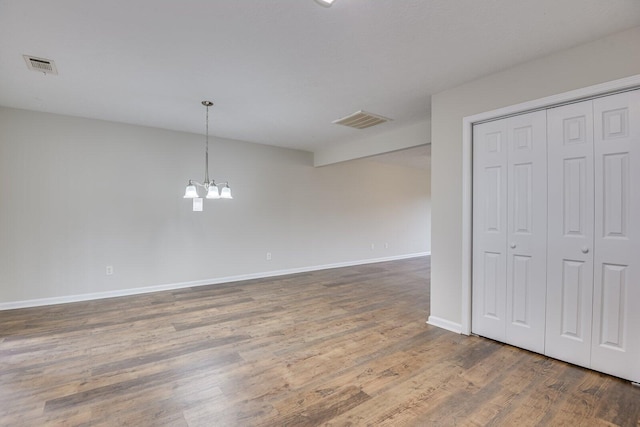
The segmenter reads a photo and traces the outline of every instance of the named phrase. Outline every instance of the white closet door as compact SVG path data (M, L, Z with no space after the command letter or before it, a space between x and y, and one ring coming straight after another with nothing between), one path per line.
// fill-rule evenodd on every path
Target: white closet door
M507 219L507 136L506 119L473 126L473 146L474 154L473 175L474 194L473 203L473 242L472 333L505 342L506 283Z
M640 382L640 289L640 91L633 91L594 100L595 142L595 229L593 337L591 363L591 368L638 382Z
M548 241L546 333L545 354L586 367L590 367L592 315L593 276L594 182L593 149L593 124L592 101L579 103L547 110L548 136Z
M506 313L506 342L530 350L543 353L545 342L546 269L547 239L547 172L546 111L540 111L507 118L508 155L507 162L508 166L507 203L508 209Z
M546 273L546 113L536 112L474 126L474 239L473 292L473 329L474 333L538 352L544 352Z

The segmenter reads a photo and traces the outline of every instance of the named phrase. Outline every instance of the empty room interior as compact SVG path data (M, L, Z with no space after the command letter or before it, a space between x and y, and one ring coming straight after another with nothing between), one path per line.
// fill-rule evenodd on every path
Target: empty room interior
M640 426L640 193L635 186L640 182L640 2L636 0L261 0L160 1L0 0L0 426Z

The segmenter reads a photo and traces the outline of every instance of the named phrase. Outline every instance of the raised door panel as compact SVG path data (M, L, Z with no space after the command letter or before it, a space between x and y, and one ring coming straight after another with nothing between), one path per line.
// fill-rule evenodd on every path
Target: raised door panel
M506 285L506 257L507 211L506 187L507 183L507 144L506 121L502 120L474 126L473 138L474 168L473 208L475 212L473 222L473 265L472 306L472 332L487 337L501 341L505 341Z
M594 99L595 206L594 303L593 321L592 368L604 372L638 382L640 378L640 311L635 307L640 300L640 195L636 186L640 184L640 90Z
M560 335L565 338L583 341L590 337L585 337L584 318L582 299L582 295L587 291L585 282L588 278L585 273L585 263L577 261L569 261L565 260L563 263L561 285L561 307L560 305L561 324Z
M590 355L592 330L594 201L593 194L594 177L593 150L593 106L591 100L547 110L548 164L548 228L545 354L583 366L590 366Z
M544 349L545 318L546 274L547 170L546 165L546 112L540 111L507 118L507 146L508 150L507 163L508 170L507 187L507 237L506 342L523 348L542 353Z
M587 164L588 157L579 157L573 158L569 157L562 160L562 205L562 235L568 237L586 238L586 235L592 230L588 230L585 223L586 217L585 212L588 199L587 178L586 176L588 168L592 165Z

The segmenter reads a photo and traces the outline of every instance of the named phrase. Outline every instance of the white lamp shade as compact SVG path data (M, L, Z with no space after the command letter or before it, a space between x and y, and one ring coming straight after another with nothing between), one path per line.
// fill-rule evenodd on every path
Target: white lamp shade
M232 199L231 190L228 186L225 186L221 191L221 193L220 198L225 199Z
M215 185L210 185L206 196L207 199L217 199L221 198L220 193L219 195L218 187Z
M189 183L186 188L185 193L183 197L185 198L189 198L194 199L192 198L197 198L198 196L197 190L195 185L191 183Z

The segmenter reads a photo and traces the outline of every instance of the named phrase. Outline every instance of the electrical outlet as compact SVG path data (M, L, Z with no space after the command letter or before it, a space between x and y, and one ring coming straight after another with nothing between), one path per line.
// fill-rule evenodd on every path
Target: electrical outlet
M113 266L106 266L106 275L112 275L114 274L114 270Z
M272 255L271 252L267 252L266 255L266 260L269 261L272 259Z
M375 249L375 245L373 242L370 247L371 247L371 250L374 250Z
M388 249L389 247L389 243L385 243L385 249Z

